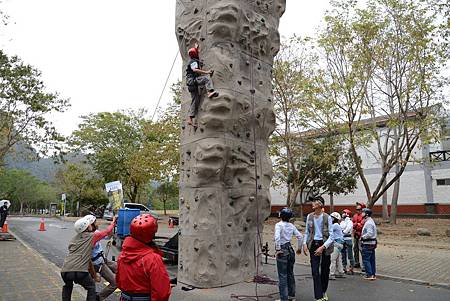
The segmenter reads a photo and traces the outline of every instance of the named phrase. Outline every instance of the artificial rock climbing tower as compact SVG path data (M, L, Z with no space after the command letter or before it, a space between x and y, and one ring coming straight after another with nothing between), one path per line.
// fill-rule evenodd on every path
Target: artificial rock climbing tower
M269 189L272 176L272 167L268 152L268 139L275 126L275 115L273 110L271 76L273 59L279 49L280 40L278 30L279 20L285 9L285 0L176 0L176 34L183 59L183 72L188 61L187 50L197 42L200 46L200 58L205 64L205 69L215 69L213 80L220 97L213 99L203 98L199 113L197 130L183 122L181 139L179 270L178 281L197 287L219 287L250 279L256 274L256 261L259 256L258 230L262 232L263 221L270 214L270 198ZM190 95L184 83L181 119L186 119L190 101Z

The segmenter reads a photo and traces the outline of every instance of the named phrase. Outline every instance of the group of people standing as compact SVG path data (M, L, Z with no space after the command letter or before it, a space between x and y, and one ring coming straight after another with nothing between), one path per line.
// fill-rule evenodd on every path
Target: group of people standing
M372 210L366 207L361 203L356 203L356 212L352 217L352 212L348 209L343 210L342 215L337 211L330 214L325 213L323 209L323 200L320 196L313 200L312 205L313 212L307 215L305 232L303 236L290 221L294 214L290 208L283 208L280 212L281 221L275 225L275 243L277 266L279 281L280 301L295 300L295 281L293 270L295 259L295 253L290 243L292 236L296 235L298 244L296 253L300 254L302 250L305 255L310 257L315 299L317 301L328 301L329 297L327 292L329 280L346 277L343 274L354 274L353 268L360 268L360 253L365 273L364 279L372 281L376 280L375 251L377 244L377 233L376 226L372 218Z

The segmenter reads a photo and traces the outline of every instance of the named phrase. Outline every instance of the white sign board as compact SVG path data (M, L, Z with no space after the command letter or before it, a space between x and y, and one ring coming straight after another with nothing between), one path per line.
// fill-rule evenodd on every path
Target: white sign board
M106 192L110 192L115 191L122 190L122 185L120 181L115 181L113 182L107 183L105 184Z

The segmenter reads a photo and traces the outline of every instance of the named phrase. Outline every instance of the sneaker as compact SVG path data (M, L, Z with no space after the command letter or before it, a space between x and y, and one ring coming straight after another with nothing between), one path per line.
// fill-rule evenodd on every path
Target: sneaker
M289 295L288 300L291 301L296 301L296 298L294 297L290 297Z
M329 280L336 280L336 277L334 275L330 275L329 278Z
M363 279L365 280L372 281L377 279L373 277L375 276L364 276Z
M326 294L328 293L324 293L324 297L322 298L324 301L328 301L329 299L328 295Z

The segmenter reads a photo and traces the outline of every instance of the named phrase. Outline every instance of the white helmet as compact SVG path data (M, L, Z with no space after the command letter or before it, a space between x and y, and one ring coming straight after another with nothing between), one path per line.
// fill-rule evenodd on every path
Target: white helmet
M87 215L77 220L74 225L74 228L77 233L81 233L85 231L88 227L90 225L95 222L96 218L95 216L91 215Z
M339 220L341 220L341 216L338 212L335 212L331 213L331 216L336 219Z

